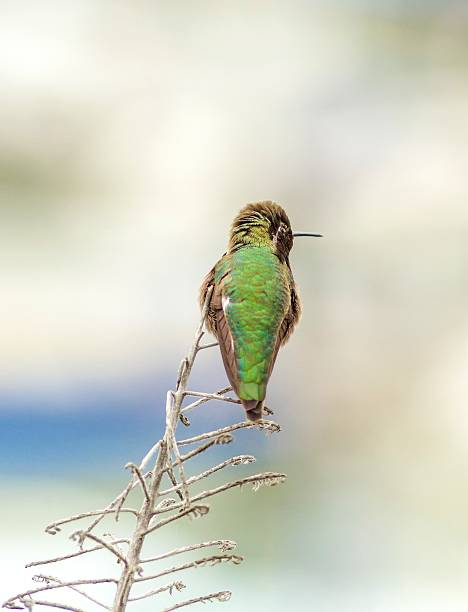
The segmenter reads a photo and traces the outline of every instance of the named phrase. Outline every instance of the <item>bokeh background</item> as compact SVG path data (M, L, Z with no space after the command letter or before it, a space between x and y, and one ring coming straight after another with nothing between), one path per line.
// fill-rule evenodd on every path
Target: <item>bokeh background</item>
M291 260L305 305L301 327L279 357L269 390L269 403L284 431L271 439L258 432L237 436L235 447L218 452L254 452L261 468L288 472L288 483L276 489L230 493L214 502L211 516L170 531L150 544L153 552L206 537L235 539L247 560L239 567L203 569L180 577L191 587L178 598L231 587L235 595L225 610L315 610L319 612L451 612L468 610L468 382L468 6L463 0L392 0L133 2L46 0L39 2L0 2L0 306L1 600L31 585L24 562L68 550L66 537L44 535L43 525L61 516L103 505L125 483L124 463L140 458L162 431L164 398L198 322L197 293L201 279L225 249L229 224L241 205L252 200L273 199L284 204L296 230L321 231L325 239L297 241ZM212 391L226 384L218 353L216 349L199 356L192 386ZM192 431L239 420L238 407L218 404L205 408L194 421ZM166 594L135 609L147 610L169 606L175 599ZM88 570L102 575L108 559L102 554ZM72 564L49 572L74 577ZM125 522L113 530L122 535Z

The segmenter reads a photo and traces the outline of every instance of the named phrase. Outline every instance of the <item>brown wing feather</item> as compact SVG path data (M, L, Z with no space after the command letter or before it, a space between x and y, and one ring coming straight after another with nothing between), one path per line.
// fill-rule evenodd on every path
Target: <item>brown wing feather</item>
M284 345L288 340L293 332L300 318L301 312L301 301L291 273L290 275L290 293L291 297L289 310L283 320L279 329L277 340L270 364L269 375L271 375L277 356L280 347Z
M214 289L210 301L206 322L207 328L218 340L226 372L233 389L237 392L239 384L239 379L233 341L232 336L222 306L223 289L224 283L222 278L219 285L215 285L214 276L215 267L213 267L204 280L200 290L200 304L202 307L205 301L207 292L210 286L214 286Z
M216 314L217 330L218 334L217 336L227 376L234 390L238 393L239 381L237 363L232 335L222 307L222 285L215 288L212 301Z
M204 279L202 284L200 288L199 297L200 308L203 309L205 302L208 289L212 286L214 286L214 279L215 267L213 267ZM214 310L212 306L213 300L213 296L212 296L208 310L207 317L205 323L208 330L211 333L217 338L216 320L216 316Z

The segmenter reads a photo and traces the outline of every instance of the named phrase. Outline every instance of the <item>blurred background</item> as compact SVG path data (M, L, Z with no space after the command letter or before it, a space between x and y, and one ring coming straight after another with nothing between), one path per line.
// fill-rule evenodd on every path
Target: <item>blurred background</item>
M246 452L256 454L260 469L287 471L289 478L282 487L230 493L214 502L211 516L175 529L152 541L152 552L206 538L231 538L248 558L240 567L200 569L180 577L191 587L172 599L167 593L134 609L155 610L192 595L229 588L235 593L225 610L315 610L319 612L455 612L468 610L468 423L466 416L468 389L468 6L463 0L346 0L271 2L34 1L0 3L0 322L1 570L0 600L32 586L25 562L70 550L66 536L45 536L43 526L62 516L105 505L127 480L122 465L139 459L162 433L164 399L198 323L197 291L202 278L225 249L230 222L244 203L269 198L283 203L296 230L322 232L325 239L297 241L291 259L305 307L301 326L278 359L267 399L284 431L270 439L258 432L238 435L234 446L218 450L219 457ZM199 355L191 386L212 391L226 384L219 353L216 348ZM194 416L190 433L238 421L239 407L213 403ZM108 559L101 553L91 571L102 576ZM75 578L72 564L49 573ZM233 476L251 474L252 469L239 467ZM125 522L111 529L122 536Z

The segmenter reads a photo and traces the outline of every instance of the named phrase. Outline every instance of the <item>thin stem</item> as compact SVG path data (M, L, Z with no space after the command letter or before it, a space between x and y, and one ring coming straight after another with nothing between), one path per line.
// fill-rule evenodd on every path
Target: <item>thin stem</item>
M201 453L202 453L212 446L219 444L224 444L231 443L233 440L232 436L228 437L228 435L224 435L217 438L209 440L208 442L200 446L186 454L181 456L181 461L184 462L189 460Z
M136 464L130 462L125 465L126 470L127 469L131 469L139 481L140 483L145 496L146 500L149 501L149 494L147 489L146 484L139 468Z
M215 540L187 546L175 549L152 558L140 560L142 564L152 562L159 561L169 557L200 549L211 547L219 547L222 552L224 552L235 549L237 545L235 542L228 540Z
M207 292L200 322L196 332L195 337L187 357L183 362L179 371L177 388L175 393L168 392L166 400L166 431L160 444L158 457L151 478L149 489L149 501L145 499L137 519L137 524L131 540L127 557L128 564L122 571L113 605L112 612L125 612L131 589L135 581L135 573L138 569L141 551L152 517L164 470L167 466L171 444L174 444L176 427L179 420L184 395L200 341L204 333L203 329L213 289L211 287Z
M60 531L59 527L65 524L77 521L82 519L91 517L96 516L104 516L109 514L113 514L116 510L107 508L103 510L98 510L89 512L85 512L65 518L50 524L46 526L45 531L50 534L54 535ZM134 509L128 508L123 508L120 512L130 513L138 517L138 511Z
M129 551L127 557L127 565L123 568L121 576L118 582L117 589L112 610L115 612L124 612L126 608L130 592L134 582L134 574L138 570L141 551L148 526L151 519L151 513L155 503L163 473L162 469L167 460L168 452L168 446L167 442L164 438L159 447L159 453L153 473L149 492L150 498L149 503L146 498L139 514L136 527L130 542Z
M230 591L223 591L214 593L204 596L199 597L184 601L169 608L164 609L162 612L172 612L181 608L198 603L203 603L215 601L222 602L228 601L231 598L232 594Z
M99 544L104 548L108 550L113 554L123 563L127 566L127 559L122 555L118 549L111 545L92 533L85 531L80 531L75 533L72 537L77 537L81 542L87 538L92 540Z
M194 391L187 391L184 396L189 396L198 397L202 398L206 400L218 400L230 403L241 404L240 400L223 395Z
M178 494L180 500L183 501L184 497L182 493L181 493L179 489L179 485L175 477L172 467L167 466L166 471L169 478L173 485L173 490L177 492L177 496ZM159 496L163 496L165 492L161 492L160 491Z
M163 592L168 591L172 594L172 592L175 588L178 591L180 591L187 587L183 582L177 581L170 584L154 590L149 591L141 595L131 598L129 598L129 602L137 601L143 599L157 595Z
M179 446L187 445L190 444L222 435L239 429L248 428L258 428L264 431L271 432L280 432L280 426L274 422L263 419L260 421L245 421L209 432L198 435L191 438L185 439L178 442Z
M25 565L25 568L28 568L41 565L50 564L56 563L83 555L94 551L103 550L103 546L99 545L88 549L84 549L71 554L58 557L50 559L32 562ZM110 544L114 545L124 543L128 543L128 539L113 540Z
M286 478L286 474L271 472L265 472L227 483L218 487L202 492L192 497L192 502L196 502L229 490L236 487L241 487L246 484L252 484L255 491L263 485L270 486L274 486L283 482ZM154 513L155 516L161 514L183 507L183 503L173 503L170 506L158 509ZM185 514L181 513L170 518L173 520L180 518ZM159 522L158 524L150 528L150 532L162 526Z
M213 540L174 549L143 560L141 554L146 537L160 528L185 517L199 517L207 514L211 508L200 501L248 483L256 490L262 485L276 485L287 477L278 472L265 472L230 482L190 496L189 486L211 476L226 467L254 462L253 455L241 455L230 458L189 478L185 474L185 463L213 446L233 442L233 432L239 429L257 428L269 433L281 430L274 421L242 422L178 441L176 437L176 429L180 419L186 426L190 423L183 414L210 401L223 401L240 405L239 399L225 395L233 389L227 386L214 394L188 390L188 384L196 356L202 350L218 346L217 342L201 344L204 333L204 325L213 289L211 286L207 292L201 318L188 354L180 363L175 391L168 391L166 399L166 427L162 439L152 446L139 464L129 463L124 467L132 469L132 476L127 485L104 509L81 513L55 522L46 527L47 533L56 534L62 526L83 519L93 519L86 529L75 532L71 537L80 541L80 551L68 555L30 563L27 567L50 564L78 557L87 553L106 549L116 557L120 565L120 579L106 578L63 582L50 576L39 575L33 578L46 584L9 599L3 606L13 609L20 604L31 611L34 605L54 607L75 612L84 612L80 609L64 604L34 600L30 596L56 589L70 589L102 608L116 612L125 612L129 602L142 600L167 591L182 590L186 586L179 581L130 597L134 585L193 568L227 562L239 564L244 557L227 553L235 548L236 544L229 540ZM131 539L117 539L109 533L101 537L91 532L109 515L117 522L121 513L133 514L137 519ZM186 553L216 546L222 553L182 563L148 576L143 575L143 565ZM114 604L110 608L77 587L96 584L112 583L116 585ZM169 612L189 605L211 601L226 601L232 596L228 590L183 601L165 610ZM140 510L123 507L131 491L137 487L142 490ZM180 447L201 442L199 446L184 454L180 453ZM161 491L164 474L173 485ZM98 544L89 548L82 548L86 538ZM199 398L183 408L185 397ZM164 497L174 492L180 500ZM117 544L128 544L126 553ZM159 514L172 513L158 521ZM174 473L176 467L180 478L178 482ZM152 470L147 468L153 460Z
M101 602L91 596L85 592L79 589L75 586L67 585L69 589L74 591L84 597L90 601L103 608L109 610L110 608ZM54 582L61 585L65 584L60 580L52 576L37 575L35 580L40 580L47 583Z
M21 599L37 593L66 587L75 586L97 584L113 583L117 584L117 580L113 578L103 578L101 579L90 579L78 580L67 582L63 582L54 585L48 584L46 586L33 589L23 592L8 600L3 604L3 607L9 607L5 604L12 603L16 600L21 600Z
M172 573L176 573L182 571L193 568L203 567L209 565L216 565L225 562L231 562L238 566L244 559L242 556L234 555L214 555L209 557L205 557L197 560L169 568L166 569L156 574L135 579L135 582L142 582L156 579Z
M97 519L91 523L87 530L89 533L102 521L106 514L116 512L115 520L118 521L119 515L122 511L122 506L131 490L138 484L138 480L135 475L133 478L123 491L107 506L101 514L99 514ZM144 470L160 446L161 441L158 441L149 449L139 466L140 471Z
M24 605L30 609L34 606L40 606L51 607L69 611L72 612L85 612L83 609L74 607L68 605L47 601L43 601L35 600L31 600L33 599L24 601Z
M168 391L166 415L166 432L170 441L170 446L175 456L175 461L173 465L177 465L181 481L181 488L184 504L186 507L190 507L190 496L184 469L175 434L175 430L179 417L181 403L183 399L183 392L179 390L174 394ZM173 424L172 420L173 412L177 414L177 418ZM179 383L179 389L182 383L182 377ZM182 372L183 377L184 372Z
M200 345L198 348L199 351L215 347L219 346L219 343L217 342L211 342L213 343L203 344L205 345Z
M198 407L199 406L211 401L212 398L202 398L184 407L181 411L184 414ZM228 392L232 390L232 389L231 385L222 389L215 394L213 395L219 396L223 395Z
M151 527L145 532L145 536L154 531L170 523L189 515L196 517L207 515L209 511L209 506L199 505L186 508L179 513L168 518L160 521ZM184 506L182 501L181 503L172 505L165 510L156 511L154 514L157 514L179 508Z
M248 455L241 455L229 459L207 470L196 476L191 477L186 481L186 485L190 485L202 479L206 478L210 476L216 472L228 466L235 466L255 462L255 457ZM182 486L182 484L178 484L170 488L160 491L160 496L162 496L179 490Z

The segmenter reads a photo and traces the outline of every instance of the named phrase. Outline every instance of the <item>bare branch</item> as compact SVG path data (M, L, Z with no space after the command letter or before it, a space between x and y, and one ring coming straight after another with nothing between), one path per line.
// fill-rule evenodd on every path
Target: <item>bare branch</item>
M131 469L135 475L138 479L140 483L146 499L149 503L150 497L149 499L149 494L147 489L145 481L138 466L135 464L131 462L130 462L125 465L125 469Z
M171 449L174 453L175 457L175 461L173 465L177 465L181 481L181 485L180 489L182 492L184 505L189 508L190 504L190 496L188 488L184 469L175 434L175 428L180 415L180 408L183 397L183 391L177 391L175 395L168 391L166 406L166 433ZM172 412L176 413L176 418L173 423ZM182 378L179 383L178 388L182 385ZM190 364L187 360L187 368Z
M50 524L46 526L45 531L51 535L55 535L61 531L60 526L86 518L97 516L103 516L110 514L112 514L116 511L113 509L105 509L103 510L99 510L88 512L81 513L55 522ZM134 509L128 508L123 508L120 512L130 513L138 517L138 512Z
M241 487L246 484L252 484L255 492L262 486L275 486L284 482L286 478L286 474L271 472L265 472L227 483L216 488L199 493L191 498L192 502L196 502L229 490L236 487ZM155 509L154 516L183 507L183 504L175 502L159 509ZM163 525L159 523L148 531L150 532ZM175 520L185 514L181 513L170 519Z
M135 581L135 573L139 567L139 561L144 539L149 532L148 530L163 474L168 462L168 456L171 446L177 446L175 439L175 429L180 417L180 413L187 384L198 349L200 341L204 333L203 329L213 289L211 286L207 292L200 322L191 348L179 371L176 393L168 392L166 403L166 430L160 445L158 457L151 479L149 494L150 500L144 503L137 518L137 524L129 548L127 558L128 564L122 572L118 585L113 607L114 612L123 612L126 608L132 586ZM179 455L177 464L181 467L182 463ZM185 473L181 470L181 478L185 480ZM187 495L186 504L190 505L190 499Z
M181 461L185 462L191 459L197 455L204 452L211 447L215 445L224 445L232 443L234 439L232 435L228 433L229 434L222 434L217 438L209 440L208 442L185 454L186 455L181 455ZM169 471L176 466L172 463L163 469L163 472L167 472L170 478ZM151 476L153 472L148 472L145 477Z
M96 599L80 589L70 586L69 588L77 593L81 595L90 601L103 608L107 610L110 610L111 608Z
M181 456L181 461L184 462L205 451L214 445L221 445L228 444L232 442L234 438L231 434L223 434L217 438L213 439L206 443L200 446L186 454Z
M126 612L128 602L139 601L166 592L179 591L186 587L180 580L130 597L134 585L190 569L222 563L241 564L243 557L228 553L237 547L231 540L212 540L177 548L146 559L140 557L145 538L152 532L185 517L196 518L206 515L210 509L202 500L233 488L252 485L255 491L262 485L272 486L284 481L285 473L265 472L237 480L191 495L189 487L227 467L255 462L253 455L239 455L228 459L188 478L185 473L185 463L215 445L232 443L233 431L255 427L268 433L280 431L279 425L272 421L242 422L178 441L176 437L176 429L180 420L189 426L185 413L210 401L223 401L240 405L239 399L225 395L233 389L226 387L215 394L186 390L196 356L202 350L216 346L216 342L202 345L204 326L213 287L209 287L202 311L202 316L189 351L180 364L175 391L169 390L166 397L166 424L164 436L150 448L139 465L131 462L124 467L132 470L132 476L125 488L103 509L80 513L54 522L45 528L48 533L56 535L64 525L84 519L92 519L87 528L74 532L71 537L80 543L80 551L51 559L29 563L27 567L56 563L100 550L107 550L116 558L121 567L120 578L105 578L63 581L52 576L38 575L32 579L44 583L41 587L32 589L7 600L3 606L12 609L32 609L35 605L54 607L75 612L84 612L80 609L64 604L32 599L33 595L59 589L70 589L102 608L116 612ZM110 534L98 535L92 532L108 515L117 522L121 513L130 513L137 519L130 539L119 539ZM143 565L186 553L217 546L222 554L207 556L167 568L148 576L143 575ZM115 595L112 607L106 605L79 588L84 585L97 585L106 583L115 584ZM193 604L214 601L226 601L232 596L228 590L187 600L165 609L169 612ZM137 487L141 490L139 510L123 507L131 491ZM179 447L199 442L199 446L182 455ZM173 485L161 491L161 485L165 474ZM183 408L185 398L191 396L199 398ZM98 544L87 548L82 547L87 538ZM159 514L170 512L169 516L158 521ZM174 472L177 468L180 479L179 483ZM128 550L118 546L124 543L128 545ZM164 497L174 492L178 497ZM147 468L153 460L153 468Z
M113 554L123 563L127 566L127 559L121 554L119 550L110 544L93 534L86 531L79 531L72 534L71 539L80 541L80 546L84 541L87 538L92 540L99 544L104 548L108 550Z
M151 519L151 513L155 503L163 474L163 468L166 464L168 456L168 442L165 436L161 441L158 455L154 469L149 491L150 499L149 503L145 500L137 519L137 524L130 543L127 558L127 564L123 569L118 583L113 606L113 612L123 612L126 608L131 589L134 583L135 577L135 572L139 571L139 560L147 528Z
M102 521L106 514L115 511L116 513L115 520L118 521L120 512L122 511L122 506L131 490L137 485L138 481L137 477L135 476L121 493L107 506L102 514L99 514L97 519L91 523L87 530L89 533ZM139 466L141 472L148 464L160 446L161 441L158 441L149 449Z
M134 477L127 486L113 501L108 508L116 508L115 520L118 521L123 504L131 491L139 482L137 476ZM156 452L160 447L162 441L159 441L152 446L143 459L138 467L141 472L148 464ZM88 529L89 532L96 526L100 519L98 519Z
M103 550L103 547L100 545L87 549L83 549L71 554L46 560L37 561L31 562L25 565L25 568L28 568L41 565L50 564L56 563L83 555L94 551ZM128 539L113 540L110 544L114 545L122 543L128 543Z
M230 403L241 404L240 400L223 395L207 393L194 391L187 391L183 394L186 396L198 397L202 398L206 400L218 400Z
M211 401L211 398L202 398L184 407L181 411L182 415L194 409L199 406ZM222 389L215 394L213 395L219 396L223 395L228 392L232 390L232 386L229 386Z
M187 485L190 485L200 480L210 476L216 472L228 466L235 466L255 462L255 457L248 455L241 455L229 459L220 464L211 468L196 476L189 478L186 482ZM177 491L181 488L182 484L177 484L177 485L162 491L158 494L161 496Z
M92 597L88 594L75 586L67 585L69 589L74 591L99 606L105 609L109 610L110 608L101 602L96 599ZM52 576L38 575L34 577L36 581L45 582L48 584L51 582L54 582L60 585L64 585L63 581L59 580L59 579Z
M189 515L193 518L196 518L204 516L208 513L210 509L209 506L203 505L195 505L185 509L179 513L166 519L162 520L151 527L144 533L145 536L154 531L174 521ZM172 505L166 510L161 510L153 514L161 513L170 510L178 508L183 507L183 503L182 502L178 504L176 503Z
M213 547L219 547L222 552L226 552L235 549L237 545L235 542L228 540L213 540L215 541L210 541L178 548L173 550L151 558L141 560L141 564L157 561L173 556L200 549L204 548Z
M210 490L204 491L193 497L194 502L207 498L236 487L241 487L247 484L253 484L253 490L256 491L262 486L275 486L284 482L286 478L286 474L271 472L265 472L234 481Z
M172 468L168 466L166 469L166 472L173 485L173 490L176 491L179 498L182 502L184 499L184 495L180 492L179 488L179 484L176 479ZM159 496L161 496L165 493L159 491Z
M255 422L251 421L245 421L213 431L198 435L184 440L178 441L179 446L191 444L200 441L223 435L239 429L250 428L257 428L268 433L274 433L279 432L281 428L276 422L263 419Z
M212 348L220 345L219 344L218 342L213 342L208 344L202 345L201 344L198 348L199 352L201 350Z
M149 591L141 595L131 598L129 598L129 602L135 601L147 598L161 593L167 591L171 594L174 589L178 591L182 590L187 587L183 582L177 581L170 584L154 590Z
M73 612L86 612L82 609L63 604L47 601L42 601L30 599L22 601L27 608L32 609L33 606L40 606L51 607L66 610Z
M117 584L117 580L113 578L103 578L99 579L88 579L71 581L53 585L49 582L46 586L26 591L15 596L6 601L3 605L3 607L9 607L5 604L14 603L15 600L20 600L36 593L73 586L97 584L113 583ZM33 577L37 580L42 581L47 581L47 576L40 575Z
M179 366L176 383L176 388L178 388L180 384L182 377L184 371L187 366L187 358L183 358Z
M236 565L240 564L245 559L241 556L235 555L214 555L209 557L205 557L200 559L170 568L164 570L158 573L153 575L136 578L134 582L138 583L159 578L172 573L176 573L187 569L194 568L217 565L226 562L231 562Z
M188 600L175 605L169 608L164 609L162 612L172 612L183 607L198 603L203 603L216 601L221 602L225 602L229 600L233 594L229 591L223 591Z

